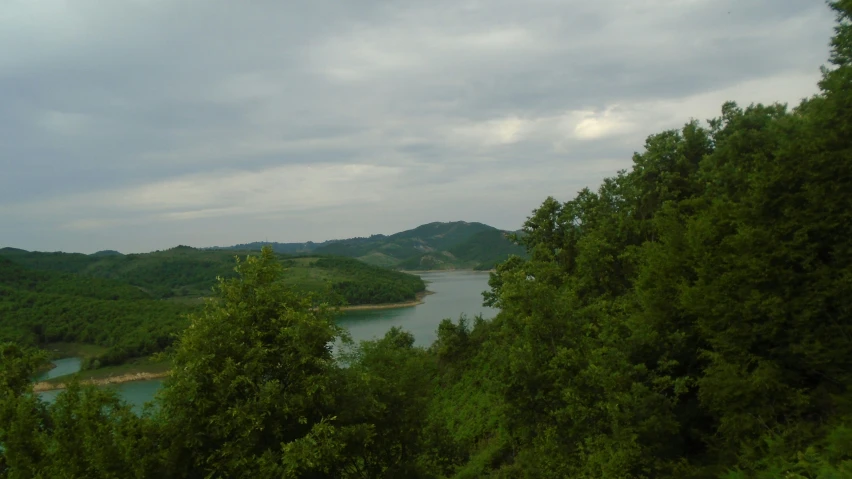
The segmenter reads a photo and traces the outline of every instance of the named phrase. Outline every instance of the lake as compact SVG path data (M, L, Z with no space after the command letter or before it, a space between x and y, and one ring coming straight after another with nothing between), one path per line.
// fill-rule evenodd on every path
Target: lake
M383 336L391 327L398 326L412 333L418 346L429 346L436 338L436 330L441 321L446 318L457 320L461 314L465 314L471 319L479 313L486 319L494 318L498 310L482 306L482 292L488 289L489 273L481 272L460 271L462 272L426 272L417 274L427 282L427 290L436 293L425 296L423 304L413 307L379 310L348 311L338 320L338 324L346 328L355 340L365 340Z
M80 358L65 358L52 361L55 367L38 375L36 378L37 381L44 381L56 377L63 376L75 373L80 370L81 364Z
M158 379L153 380L128 382L105 386L104 387L117 391L120 396L132 406L134 411L138 413L141 412L144 403L152 400L156 392L162 385L162 380ZM61 390L53 390L39 393L41 399L49 403L53 402Z
M352 311L346 312L339 318L338 323L349 331L353 339L357 341L382 337L392 326L398 326L412 333L418 346L428 346L435 340L437 327L444 318L456 320L463 314L467 315L470 319L479 314L488 319L493 318L498 310L482 306L482 292L488 289L488 272L455 271L453 272L428 272L418 273L427 283L427 290L435 293L425 296L424 303L417 306L393 309ZM138 411L145 402L150 400L162 384L161 380L131 382L108 386L117 390ZM55 361L57 367L47 373L59 372L51 377L77 372L79 368L79 359ZM50 403L60 391L48 391L41 393L41 397Z

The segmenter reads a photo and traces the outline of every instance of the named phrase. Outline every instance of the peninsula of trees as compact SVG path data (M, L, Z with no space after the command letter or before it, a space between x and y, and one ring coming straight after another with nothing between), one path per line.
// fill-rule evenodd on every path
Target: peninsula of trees
M204 297L210 296L217 277L230 278L235 276L233 258L236 253L229 251L208 251L183 246L146 254L123 255L119 253L86 255L82 254L29 252L7 248L0 250L0 341L12 341L20 345L41 346L56 342L73 342L103 346L107 351L92 358L92 364L103 366L120 363L130 358L149 355L166 349L187 325L185 315L200 308ZM364 305L411 302L425 290L425 283L417 276L368 265L355 259L318 256L277 256L284 269L281 280L296 292L315 294L324 301L337 305Z

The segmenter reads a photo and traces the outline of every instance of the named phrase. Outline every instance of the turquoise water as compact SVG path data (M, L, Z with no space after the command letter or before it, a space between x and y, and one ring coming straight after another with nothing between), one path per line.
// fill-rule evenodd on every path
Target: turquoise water
M67 375L75 373L79 371L81 366L81 362L80 358L62 358L64 359L53 360L52 362L55 366L55 367L37 376L36 380L41 381L53 378Z
M153 400L155 393L159 390L162 385L162 380L158 379L153 380L129 382L114 385L109 387L116 390L127 402L133 406L134 411L141 412L143 404Z
M337 322L349 331L354 341L367 340L383 336L391 327L398 326L412 333L417 345L428 346L435 340L437 326L445 318L456 320L463 314L471 318L480 313L486 319L492 318L498 311L494 309L482 306L482 292L488 289L488 273L472 272L427 272L419 274L427 283L427 289L435 293L424 297L424 304L413 307L381 310L347 312ZM144 403L153 399L155 393L162 386L162 380L151 380L124 383L106 386L115 390L139 412ZM52 402L60 391L48 391L41 393L41 398L48 402ZM72 373L79 369L79 359L77 359L77 369L66 374ZM66 366L70 368L74 365L70 361Z
M162 385L162 380L156 378L155 380L139 381L123 383L105 386L103 387L115 390L126 402L132 406L134 411L140 413L145 402L153 400L154 394L159 390ZM40 398L48 403L52 403L62 390L53 390L39 393Z

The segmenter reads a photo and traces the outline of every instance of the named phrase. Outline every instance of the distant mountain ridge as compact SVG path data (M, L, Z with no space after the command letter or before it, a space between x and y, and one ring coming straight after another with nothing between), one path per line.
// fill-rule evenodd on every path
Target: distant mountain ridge
M490 269L511 255L525 256L525 250L508 239L509 232L478 222L455 221L451 222L435 222L422 225L415 228L390 235L377 234L371 236L321 242L292 243L258 242L219 248L224 249L255 250L269 244L276 252L290 254L314 254L352 257L373 265L409 270Z

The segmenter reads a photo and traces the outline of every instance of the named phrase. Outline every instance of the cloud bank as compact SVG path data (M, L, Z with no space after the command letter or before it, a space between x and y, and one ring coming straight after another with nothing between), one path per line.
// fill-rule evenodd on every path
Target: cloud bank
M227 2L218 0L93 1L9 1L0 18L0 246L87 252L110 248L132 253L186 244L198 246L223 245L261 240L302 241L396 232L430 221L468 220L514 230L548 194L564 200L626 166L649 134L716 116L723 101L794 103L816 92L819 69L827 57L834 17L823 3L796 0L482 1Z

